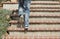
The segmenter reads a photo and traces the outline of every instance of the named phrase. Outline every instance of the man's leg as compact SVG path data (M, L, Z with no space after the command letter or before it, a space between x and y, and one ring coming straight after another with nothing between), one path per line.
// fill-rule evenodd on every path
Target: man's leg
M24 21L25 25L24 24L25 28L25 29L29 27L29 21L30 9L31 0L25 0L24 3L24 7L25 19L25 23Z
M22 1L20 0L18 0L18 14L19 16L23 15L23 6L20 2Z
M28 28L29 26L29 14L25 13L25 17L24 24L25 28Z

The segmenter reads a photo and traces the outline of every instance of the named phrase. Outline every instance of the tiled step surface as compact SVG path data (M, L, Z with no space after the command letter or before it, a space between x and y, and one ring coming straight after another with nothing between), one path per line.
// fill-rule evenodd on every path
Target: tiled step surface
M53 11L57 11L58 8L58 12L60 8L60 5L31 5L30 9L32 11L32 9L35 9L36 12L36 9L40 9L39 11L41 11L41 9L51 9L50 11L52 11L53 10ZM12 5L10 5L8 6L9 8L7 8L7 6L4 9L7 8L7 9L10 9L11 8L11 10L14 10L15 9L15 10L18 9L18 5L17 6L14 5L15 7L12 6ZM9 6L12 6L12 7ZM54 10L54 9L56 9ZM13 8L12 8L13 7ZM44 11L44 10L43 11Z
M30 18L29 22L34 23L41 23L39 22L44 23L60 23L59 19L60 21L60 18Z
M60 39L60 32L26 32L28 33L20 32L10 32L13 33L5 37L5 39Z
M59 7L60 5L32 5L29 7Z
M38 18L43 17L47 17L56 18L60 18L60 12L30 12L30 17L40 17ZM11 14L11 16L18 17L18 13L16 14Z
M33 32L33 31L37 32L37 31L41 32L39 31L54 31L52 32L56 31L60 31L60 24L30 24L28 30ZM18 31L16 32L20 31L24 31L24 28L20 26L22 25L15 25L17 24L13 25L13 24L6 29L9 31L15 31L13 32Z
M60 18L31 18L30 17L29 22L35 24L39 24L43 23L43 24L45 23L50 24L48 23L55 24L60 24L60 20L59 22ZM18 23L18 20L11 20L9 23L13 24L11 23L15 24L13 23ZM20 21L19 23L21 23Z
M37 9L33 9L33 8L29 10L32 12L60 12L60 9L39 9L41 8ZM36 6L35 5L35 7L36 7ZM14 9L13 8L13 10L14 10Z
M30 7L30 9L60 9L60 7Z
M31 11L36 11L34 12L38 11L36 12L43 11L41 12L45 11L49 12L49 11L53 12L54 11L58 11L56 12L60 11L59 6L60 8L60 5L45 5L41 4L43 5L39 4L41 5L31 5ZM34 8L33 9L33 7L34 7ZM44 10L44 8L45 8L45 9Z
M36 17L53 17L51 18L56 17L60 17L60 12L31 12L30 15L31 17L35 16Z
M52 4L56 5L60 4L60 2L58 1L42 1L38 0L40 1L31 1L31 4ZM8 3L9 5L9 3L13 4L17 4L19 2L1 2L7 4Z
M60 4L59 6L60 3L57 1L32 1L31 3L31 7L45 7L48 9L47 7L48 7L55 8L53 7L59 8ZM31 9L32 9L33 8L31 8Z
M51 4L56 5L60 4L59 1L33 1L30 3L34 4L38 4L36 5L41 4Z
M34 12L60 12L60 9L32 9L29 11Z
M60 12L60 9L30 9L31 12Z

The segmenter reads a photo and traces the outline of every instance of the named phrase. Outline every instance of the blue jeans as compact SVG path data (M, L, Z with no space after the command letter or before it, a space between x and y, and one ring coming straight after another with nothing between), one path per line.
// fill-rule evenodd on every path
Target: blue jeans
M17 2L19 2L18 13L18 15L25 15L24 26L27 27L29 26L29 20L30 12L30 8L31 0L24 0L22 4L21 5L20 0Z

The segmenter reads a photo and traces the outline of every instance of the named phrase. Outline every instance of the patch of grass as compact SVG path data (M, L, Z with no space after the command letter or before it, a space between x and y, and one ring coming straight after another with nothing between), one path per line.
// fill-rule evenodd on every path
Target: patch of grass
M4 9L0 9L0 39L1 39L1 36L6 33L7 28L9 25L9 23L8 23L10 19L7 19L6 16L11 14L11 11Z

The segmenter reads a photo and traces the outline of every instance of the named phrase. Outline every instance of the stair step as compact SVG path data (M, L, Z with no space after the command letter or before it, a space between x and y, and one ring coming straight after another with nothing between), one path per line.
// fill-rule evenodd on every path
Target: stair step
M30 15L30 17L40 17L38 18L43 17L51 17L54 18L52 17L56 18L60 18L60 12L31 12ZM17 12L16 14L12 14L9 16L14 17L19 17Z
M33 5L38 4L52 4L56 5L60 4L60 2L58 1L31 1L31 4L35 4ZM1 2L4 4L19 4L16 2Z
M47 10L50 11L60 11L60 9L31 9L31 12L33 10L37 11L35 10L47 11Z
M59 1L33 1L31 2L33 5L38 4L36 5L41 4L47 4L56 5L60 4Z
M33 5L31 5L31 9L33 9L33 6L36 9L36 8L39 8L39 9L41 8L42 10L44 8L48 9L49 8L50 9L51 8L51 9L60 9L60 4L59 5L43 5L43 4L40 4L38 5L38 4L36 4L35 5L33 4ZM9 9L10 10L18 9L18 4L14 4L12 3L12 4L5 4L5 5L3 5L3 9ZM9 7L7 8L7 6ZM10 7L10 6L12 6ZM45 3L44 3L45 4ZM13 4L13 5L12 4ZM53 8L54 7L54 8Z
M40 6L37 7L33 6L35 7L30 7L30 9L60 9L60 7L38 7Z
M20 32L16 32L12 34L5 37L3 38L8 39L60 39L60 32L26 32L28 33ZM13 34L14 34L14 35L13 36Z
M30 31L33 32L45 31L49 32L47 31L56 32L58 31L59 33L60 29L60 24L30 24L28 29L29 33ZM14 24L10 26L6 29L9 31L15 32L16 31L24 31L24 30L23 26L22 28L20 24L20 26L18 25L14 25Z
M48 9L50 10L46 9L47 10L41 9L32 9L29 11L34 12L60 12L60 10L54 9Z
M29 19L30 24L46 24L44 23L49 24L60 24L60 18L30 18L30 21ZM17 20L12 20L8 23L13 24L20 22L18 23L22 23Z
M59 7L60 5L45 5L42 4L38 5L30 5L30 7Z
M34 22L37 23L60 23L59 19L60 21L60 18L30 18L29 22L34 23Z
M60 9L60 5L31 5L30 8L31 11L35 10L35 12L38 11L39 12L40 11L44 12L42 11L59 11ZM10 8L8 8L7 7L3 9L8 9L14 10L18 9L18 5L14 7L12 6L13 7L7 6Z
M60 5L31 5L31 7L30 5L31 9L60 9Z
M37 8L33 9L33 8L29 10L32 12L60 12L60 9L35 9ZM16 10L16 8L7 8L11 10ZM36 6L35 5L35 7L36 7Z
M31 12L60 12L60 9L30 9ZM15 10L16 10L16 9L15 8Z
M31 12L30 15L30 17L51 17L54 18L52 17L56 18L54 17L58 18L59 17L60 19L60 12ZM16 15L15 14L15 16L16 16Z

